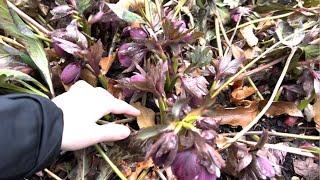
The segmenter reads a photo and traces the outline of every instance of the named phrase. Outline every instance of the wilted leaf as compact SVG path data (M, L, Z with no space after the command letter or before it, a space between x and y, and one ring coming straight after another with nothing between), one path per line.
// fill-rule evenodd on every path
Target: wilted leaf
M256 91L253 87L249 87L245 86L244 87L238 88L234 90L231 94L231 101L236 102L237 102L241 101L250 96L254 94Z
M313 104L313 108L315 115L314 113L315 117L314 115L314 120L316 124L317 130L320 131L320 97L317 97L317 99L314 105Z
M259 41L257 37L255 36L254 31L254 26L252 25L248 25L250 26L247 26L243 28L240 29L240 31L242 35L248 44L248 45L252 47L258 44L258 40Z
M319 171L320 167L319 164L315 163L313 158L309 158L309 157L304 160L294 159L293 162L294 169L297 174L300 175L309 180L314 180L319 179Z
M273 102L271 106L268 110L265 115L270 116L276 116L280 115L285 114L296 117L303 117L301 110L299 110L296 104L292 102L278 101L280 102ZM259 104L259 108L263 108L263 107L266 103L266 101L260 101Z
M198 98L202 98L202 96L206 95L208 92L207 85L209 84L208 82L203 76L193 77L187 76L185 76L181 78L183 86L184 86L187 92L194 96Z
M100 64L102 74L107 74L111 66L114 61L116 56L115 55L111 55L107 57L102 57L99 63L99 66Z
M132 23L142 23L144 22L141 16L132 12L131 12L125 8L119 5L120 4L115 4L107 3L108 7L121 19L127 22Z
M90 45L89 51L87 55L87 58L90 65L94 71L97 76L100 72L99 64L102 57L102 55L104 51L102 42L100 40L94 44L91 47Z
M132 105L139 110L140 110L141 114L138 116L137 117L137 122L139 127L142 128L150 127L155 125L155 112L151 109L147 108L143 106L142 106L140 102L137 102Z
M68 5L59 5L61 6L57 6L53 8L50 12L53 16L51 19L52 20L54 20L62 18L71 14L74 12L73 8Z
M301 43L305 36L305 32L303 31L302 30L302 22L300 23L300 27L298 28L294 28L289 25L289 23L281 20L280 19L277 25L276 33L280 41L284 44L288 46L295 46ZM287 40L285 40L283 39L290 35L291 35L294 34L294 36L293 36Z
M255 118L259 111L258 112L258 107L257 103L253 102L250 106L246 107L226 108L216 108L210 112L210 117L214 117L216 119L221 120L220 123L222 125L226 124L234 126L240 126L244 127L246 126Z
M241 64L241 60L239 59L237 59L231 60L231 55L229 56L225 56L220 59L219 64L219 74L222 76L228 75L236 73L239 68Z
M233 57L236 59L241 59L239 60L245 59L245 55L243 49L242 49L239 47L235 45L232 45L231 48Z
M93 72L86 68L83 68L80 75L81 79L85 80L87 82L91 85L95 87L96 87L98 83L98 79Z
M135 171L128 177L128 180L134 180L138 179L139 176L141 172L145 169L147 169L153 166L154 166L153 162L151 158L148 158L148 159L142 162L139 162L136 167Z

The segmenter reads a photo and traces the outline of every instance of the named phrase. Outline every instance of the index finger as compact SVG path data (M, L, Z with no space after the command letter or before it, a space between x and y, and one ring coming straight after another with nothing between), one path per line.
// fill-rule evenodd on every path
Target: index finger
M134 116L138 116L140 115L140 111L134 107L124 101L114 98L113 106L111 107L111 111L109 112L116 114L125 114Z

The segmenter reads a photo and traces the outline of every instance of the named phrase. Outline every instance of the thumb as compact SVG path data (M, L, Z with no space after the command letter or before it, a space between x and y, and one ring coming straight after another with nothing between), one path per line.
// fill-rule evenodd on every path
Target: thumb
M130 134L130 129L126 126L123 125L110 123L111 124L99 125L95 125L94 127L94 131L93 131L95 138L98 142L97 143L109 141L114 141L121 140L129 136Z

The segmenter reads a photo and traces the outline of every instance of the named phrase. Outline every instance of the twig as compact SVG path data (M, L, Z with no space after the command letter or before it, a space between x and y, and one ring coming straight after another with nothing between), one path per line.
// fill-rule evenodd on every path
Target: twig
M9 1L7 1L7 3L8 7L9 7L13 10L20 16L25 20L32 24L39 29L39 30L47 35L50 35L50 31L37 22L25 13L22 11Z
M286 63L280 76L278 80L270 98L267 103L264 107L254 119L245 127L239 132L229 141L224 144L223 149L227 148L228 147L233 143L235 142L240 138L254 126L267 111L271 105L280 87L285 76L291 61L297 49L297 47L293 47L287 59Z
M303 139L307 140L311 140L320 141L320 136L312 136L302 135L294 134L279 132L272 131L268 131L268 135L275 136L291 138ZM264 132L262 131L249 131L244 134L245 135L260 135ZM234 136L238 133L222 133L224 134L220 134L223 136Z
M279 144L265 144L264 147L267 148L273 149L281 151L285 151L286 152L300 155L310 157L316 157L315 155L310 152L310 150L297 148L287 146ZM256 145L257 143L257 142L242 140L238 140L239 142L244 143L250 145Z
M117 167L109 158L106 154L98 144L95 144L94 146L95 148L106 162L109 164L112 169L118 176L121 180L127 180L127 179Z
M262 65L252 70L245 72L237 77L235 80L239 80L245 78L243 77L249 76L256 73L268 68L280 62L285 58L283 57L276 59L269 63L264 65Z
M56 180L63 180L61 178L46 168L43 170L50 176Z
M279 19L285 17L289 16L295 12L288 12L290 13L280 14L282 15L270 16L258 19L253 20L242 24L238 26L238 28L242 28L255 23L261 22L267 20ZM229 33L235 30L235 28L229 30L225 33Z

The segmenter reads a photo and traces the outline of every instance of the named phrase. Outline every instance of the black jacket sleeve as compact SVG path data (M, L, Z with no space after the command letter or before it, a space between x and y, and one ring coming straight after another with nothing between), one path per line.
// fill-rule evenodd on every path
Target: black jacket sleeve
M0 179L22 179L31 175L49 165L59 154L61 144L63 128L63 115L61 110L52 102L48 99L34 95L22 94L13 94L11 95L0 96Z

